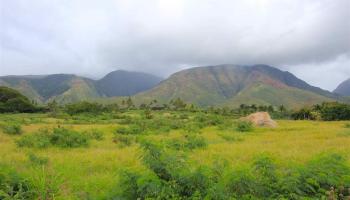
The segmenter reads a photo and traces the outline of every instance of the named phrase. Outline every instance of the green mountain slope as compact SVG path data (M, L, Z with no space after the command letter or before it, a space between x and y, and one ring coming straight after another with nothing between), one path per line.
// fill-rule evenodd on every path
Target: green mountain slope
M67 103L85 100L95 99L101 97L126 96L133 95L139 92L149 89L161 81L161 79L155 76L148 74L136 72L130 72L118 70L110 73L100 80L94 80L74 75L66 74L57 74L42 76L30 75L32 76L8 76L0 77L0 85L9 87L17 90L32 100L34 100L39 103L46 103L50 101L55 100L60 103Z
M107 97L122 96L130 96L140 92L145 91L152 88L159 83L162 79L153 75L148 74L139 72L132 72L121 70L111 72L104 77L96 82L96 86L98 90L102 95Z
M0 113L7 112L32 112L36 110L38 108L31 103L29 99L17 91L13 89L4 86L0 86Z
M289 72L285 72L269 66L263 65L245 66L223 65L217 66L199 67L181 71L174 74L154 88L148 91L136 95L135 99L147 101L156 99L162 102L167 102L175 98L179 97L185 101L194 103L201 106L220 105L236 106L242 103L251 104L285 105L289 107L299 107L305 105L327 101L337 98L337 96L327 91L309 85L305 82L299 79Z
M93 84L93 80L87 79L73 75L65 74L53 74L55 75L39 76L12 76L0 77L3 85L10 87L17 90L29 98L38 102L39 103L44 103L54 99L62 103L80 100L85 97L89 97L93 98L99 96ZM66 95L70 93L72 96ZM73 90L75 92L68 92Z

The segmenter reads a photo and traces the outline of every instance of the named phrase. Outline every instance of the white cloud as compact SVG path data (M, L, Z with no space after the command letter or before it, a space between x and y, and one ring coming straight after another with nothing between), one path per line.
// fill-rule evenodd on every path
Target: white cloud
M33 0L29 2L25 0L0 0L0 75L11 74L74 73L96 76L100 76L112 69L125 69L149 72L165 76L184 67L227 63L240 64L250 64L263 63L292 71L310 83L329 89L350 75L349 59L350 55L350 19L350 1L346 0L236 0L107 0L100 1L86 0ZM326 81L314 75L319 74L332 77Z

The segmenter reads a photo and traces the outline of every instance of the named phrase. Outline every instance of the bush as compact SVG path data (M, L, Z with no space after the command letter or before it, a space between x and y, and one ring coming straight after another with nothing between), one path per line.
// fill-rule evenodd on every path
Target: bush
M240 132L249 132L253 131L254 128L252 123L248 121L238 121L236 126L236 130Z
M29 135L25 135L23 136L18 140L16 142L19 147L28 147L41 148L45 148L50 146L51 145L50 138L50 134L48 129L41 129L37 132Z
M174 138L170 140L166 141L166 146L173 149L178 150L191 150L199 148L206 148L208 145L206 141L202 136L191 134L187 135L186 135L182 138Z
M293 200L302 199L324 199L331 196L350 195L346 190L350 186L349 179L350 169L344 158L336 154L331 154L323 155L307 163L302 167L298 167L294 170L284 169L278 169L273 159L266 155L261 155L249 166L232 169L227 164L221 165L214 165L212 169L204 166L196 169L190 169L186 161L186 157L178 151L174 152L166 150L162 145L145 141L141 144L146 153L143 158L143 162L149 169L141 173L141 172L127 170L121 173L120 180L118 188L120 192L116 195L112 195L111 199L193 199L289 199Z
M25 179L19 175L15 172L11 170L6 167L0 165L0 199L8 200L13 199L35 199L35 192L34 192L32 184L31 184Z
M301 171L301 181L302 185L301 189L306 195L310 196L314 196L318 194L323 194L332 187L339 187L345 184L350 187L350 182L344 183L344 180L350 181L350 168L347 163L346 159L340 155L336 154L325 154L327 155L322 155L318 157L307 163L305 167Z
M3 125L1 127L4 133L11 135L18 135L22 134L22 128L20 124L14 123L11 123Z
M41 129L37 132L33 134L24 136L18 140L17 141L17 145L21 147L25 147L44 148L51 146L55 146L63 148L69 148L84 147L88 146L90 138L87 134L80 133L76 131L64 128L55 128L51 131L47 129Z
M28 156L29 161L34 164L37 165L46 165L48 162L49 161L47 157L44 157L38 156L33 153L29 153Z
M72 148L79 147L88 146L88 139L87 135L83 134L73 130L71 130L64 128L54 128L52 133L50 136L50 141L53 145L64 148Z
M73 115L84 113L99 114L100 114L106 111L106 109L102 104L86 102L87 101L84 101L80 102L71 104L67 104L64 109L68 114Z
M187 122L183 128L187 133L200 133L202 128L203 128L203 124L202 124L198 122L189 122L188 124Z
M121 127L117 128L116 132L117 134L128 135L134 135L139 134L143 132L142 128L138 125L137 124L133 124L127 127Z
M184 147L191 150L199 148L204 148L208 146L208 145L204 137L192 134L185 136L187 141L185 143Z

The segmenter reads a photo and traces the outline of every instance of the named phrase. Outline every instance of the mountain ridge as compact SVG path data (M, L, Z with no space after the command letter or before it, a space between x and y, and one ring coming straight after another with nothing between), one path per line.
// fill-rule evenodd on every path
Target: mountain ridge
M293 74L268 65L261 64L255 65L241 65L223 64L221 65L205 66L189 68L174 73L164 80L156 76L141 72L132 72L124 70L118 70L110 72L100 79L96 80L72 74L33 75L23 76L6 76L0 77L0 85L9 86L20 91L27 96L39 102L45 103L54 100L60 103L69 103L84 100L93 101L99 99L104 99L127 96L132 96L135 101L142 103L156 99L160 103L168 103L171 99L180 98L189 103L193 103L202 106L239 106L239 104L261 104L278 106L283 104L288 107L298 107L310 105L327 101L343 101L342 97L329 91L310 85Z
M37 75L16 75L0 76L0 85L6 86L15 89L19 91L29 98L39 103L46 103L50 101L55 100L60 103L67 103L107 96L125 96L132 95L150 88L156 84L162 79L150 74L138 72L134 72L122 70L117 70L110 73L98 80L94 80L89 78L72 74L66 74L58 73L60 74ZM104 88L99 85L100 81L103 81L106 76L118 73L128 74L128 77L123 79L123 81L118 83L114 82L110 88L113 94L105 94ZM139 88L132 82L139 77L139 73L148 81L144 82L140 81L136 82L142 86ZM129 85L133 85L132 90L121 90L124 88L128 88Z
M188 102L194 103L201 106L224 105L237 106L238 101L234 101L240 96L244 95L251 98L242 101L251 101L255 96L256 101L252 101L252 103L257 102L268 104L273 104L277 106L271 98L267 98L266 94L270 94L278 95L273 98L278 98L279 94L290 96L290 99L295 99L296 103L285 100L277 103L289 105L292 107L301 106L324 101L336 100L338 96L328 91L310 85L292 74L267 65L253 65L249 66L224 64L226 65L221 65L197 67L183 70L175 73L152 89L148 91L138 94L134 97L146 100L156 99L165 102L178 97ZM283 90L294 91L290 94L283 92ZM265 94L258 90L257 88L263 89ZM272 90L277 90L281 92L275 93ZM266 99L263 101L260 99Z

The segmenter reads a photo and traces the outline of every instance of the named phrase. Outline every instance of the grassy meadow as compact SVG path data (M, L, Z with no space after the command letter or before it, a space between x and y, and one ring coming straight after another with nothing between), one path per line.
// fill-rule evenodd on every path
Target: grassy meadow
M133 199L137 197L143 199L228 199L223 194L231 194L232 199L321 199L329 196L331 188L350 183L350 174L346 167L350 166L350 129L349 122L343 121L334 122L277 120L278 128L255 128L247 130L237 128L238 121L234 117L211 114L171 111L153 111L149 113L142 111L127 111L127 112L94 116L87 115L51 117L47 114L0 114L0 123L3 127L0 131L0 184L2 175L15 174L16 178L8 179L20 179L31 187L29 196L23 197L0 194L0 199ZM289 186L279 192L272 191L269 187L254 191L263 182L268 183L279 182L278 188ZM68 142L58 136L65 131L77 135ZM8 130L12 123L20 125L19 130ZM296 174L294 182L285 177L294 177L287 173ZM258 170L258 162L263 163L262 172ZM302 185L300 191L293 191L298 185ZM321 172L320 178L313 172ZM181 188L187 184L194 187ZM261 175L262 179L254 180ZM29 137L35 134L39 137ZM275 176L275 180L268 179ZM218 187L211 188L212 184Z

